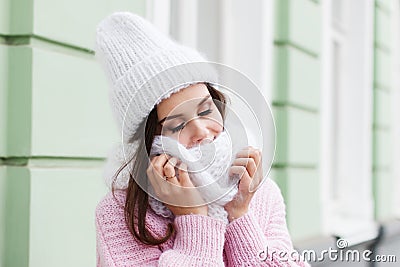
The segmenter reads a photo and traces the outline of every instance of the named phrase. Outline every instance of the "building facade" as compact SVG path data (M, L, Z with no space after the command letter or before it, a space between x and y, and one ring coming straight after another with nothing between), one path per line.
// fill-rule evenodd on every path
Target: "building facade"
M98 22L112 11L125 10L140 14L180 42L199 49L211 60L229 65L244 73L259 87L271 106L276 126L276 152L270 175L279 185L285 199L288 227L297 249L320 251L337 245L337 239L345 239L349 249L373 250L376 255L395 255L400 263L400 83L400 0L219 0L184 0L90 1L0 0L0 267L19 266L93 266L96 260L94 210L97 203L107 191L102 178L102 167L110 147L119 141L118 130L112 119L107 97L108 83L94 56L95 29ZM396 263L325 261L310 262L313 266L322 265L396 266Z

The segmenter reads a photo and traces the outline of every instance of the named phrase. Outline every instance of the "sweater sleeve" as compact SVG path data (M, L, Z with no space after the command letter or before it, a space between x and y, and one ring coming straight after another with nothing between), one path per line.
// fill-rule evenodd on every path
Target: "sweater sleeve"
M292 242L287 227L285 216L285 204L279 188L272 180L268 178L254 196L248 213L241 217L231 222L227 227L225 236L226 240L225 247L228 264L230 266L258 266L291 267L295 266L304 267L309 267L310 265L301 259L299 254L293 247Z
M226 225L223 221L206 216L200 215L183 215L175 218L175 224L177 232L174 244L173 249L165 251L160 258L160 266L224 266L223 257L224 237Z
M102 200L98 205L96 209L96 241L97 267L141 266L223 266L223 252L225 228L224 222L207 216L197 215L189 215L177 216L174 222L177 234L172 248L163 252L156 246L145 245L132 236L125 222L123 208L115 202L110 197Z

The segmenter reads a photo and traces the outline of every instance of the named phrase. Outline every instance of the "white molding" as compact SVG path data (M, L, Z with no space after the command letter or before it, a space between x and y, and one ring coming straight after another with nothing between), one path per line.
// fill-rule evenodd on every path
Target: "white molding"
M153 13L153 0L147 0L145 5L145 18L151 21L152 21Z
M340 217L336 216L336 217L331 218L333 225L338 225L339 227L334 228L334 234L342 239L346 240L348 247L352 246L374 239L378 236L379 232L379 223L371 220L366 220L362 218L348 217Z
M174 9L175 17L171 17L171 22L174 28L170 30L175 33L177 39L180 43L193 48L197 48L198 26L198 0L171 0L171 9ZM173 20L176 23L172 23Z
M253 0L250 5L249 2L244 0L222 0L221 15L221 45L220 49L222 62L239 70L247 75L260 89L269 102L271 104L272 92L272 79L273 51L274 47L273 43L274 17L274 0Z
M261 28L262 35L261 36L261 41L263 49L261 50L260 79L260 87L264 95L268 100L270 105L272 105L273 83L273 69L274 45L275 13L275 7L274 5L275 1L271 0L263 0L262 5Z
M221 9L222 1L204 0L199 0L197 6L198 11L197 18L197 48L202 52L206 54L208 60L212 61L221 62L221 50L223 38L221 33L222 25L223 10Z
M272 78L273 52L274 46L273 42L274 18L273 0L253 0L249 5L249 1L243 0L220 0L220 38L219 57L222 63L227 65L239 71L249 78L259 89L266 100L271 106L272 100L272 88L273 82ZM273 145L275 129L267 129L267 133L263 130L262 135L271 136L266 140L258 140L252 145L262 144L263 148L263 154L274 149ZM240 113L242 118L250 118L246 120L249 124L246 130L247 134L251 137L251 130L256 128L252 127L254 120L252 116L246 117L249 113L239 105L235 105L232 98L232 104L231 108L235 109L235 113ZM265 102L261 98L257 98L258 105L253 105L252 108L256 114L262 114L257 111L266 112L259 107L264 107ZM253 132L254 136L258 136L256 132ZM248 99L253 97L248 96Z
M343 192L341 210L348 210L348 215L355 215L369 220L373 220L372 175L371 171L372 161L372 135L371 126L373 122L373 62L374 42L373 25L374 4L373 0L354 0L348 2L352 15L347 22L350 26L347 38L349 48L344 56L349 60L343 66L343 73L345 86L341 94L340 103L345 104L339 109L341 110L340 119L343 123L343 129L346 131L341 143L340 151L341 151L340 159L343 159L340 164L344 168L338 172L341 174L343 185L341 192ZM355 194L354 190L356 187L359 194Z
M169 35L170 29L170 0L147 0L146 3L146 18L152 22L160 31L168 35Z
M330 74L332 70L332 59L329 51L331 50L330 41L330 31L326 30L331 27L331 1L321 1L322 22L321 20L322 27L321 36L322 40L321 55L322 70L321 71L321 83L320 118L321 116L320 131L321 135L320 139L321 143L320 150L321 159L320 164L320 174L321 180L320 187L322 208L321 206L321 215L322 231L324 235L330 235L331 231L329 223L333 207L330 197L330 192L329 188L331 179L332 167L332 156L330 152L330 148L332 145L332 136L330 120L332 116L332 105L329 88L332 80Z
M322 76L321 115L321 150L322 204L326 209L323 213L323 232L328 233L340 234L351 230L356 234L359 228L350 229L352 225L345 225L349 220L362 221L367 225L372 225L371 232L375 232L373 221L373 209L371 161L372 155L372 131L373 105L372 101L373 83L373 17L374 5L373 0L354 0L342 2L347 4L348 12L352 16L345 16L342 25L346 27L342 32L333 34L334 30L331 21L330 1L322 1L323 19L323 51L321 56L323 65ZM340 57L339 89L336 93L338 109L333 114L335 106L331 99L333 95L332 65L333 61L331 52L332 48L331 43L333 39L338 40L343 49L343 53ZM338 201L332 201L330 187L333 182L337 183L339 188L338 193ZM338 157L338 167L333 172L333 149L337 149ZM332 119L336 116L339 128L333 129ZM337 144L333 144L334 138L333 133L338 129ZM333 173L337 173L337 177L333 177Z
M223 63L232 66L234 65L233 60L234 50L234 46L230 44L234 37L233 29L234 29L233 25L234 21L233 12L232 13L233 7L233 1L229 0L221 0L221 15L220 13L221 23L220 45L219 49L220 53L219 57Z

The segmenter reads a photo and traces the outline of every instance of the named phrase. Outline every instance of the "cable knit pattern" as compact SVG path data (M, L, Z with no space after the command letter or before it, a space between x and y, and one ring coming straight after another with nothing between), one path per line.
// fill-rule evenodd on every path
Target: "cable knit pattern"
M114 199L111 192L102 199L96 209L97 253L97 267L138 266L255 266L294 266L309 267L308 263L301 261L283 261L275 257L259 258L260 252L268 247L269 255L273 250L280 251L292 252L293 247L286 224L285 213L285 205L279 188L272 179L266 179L254 196L250 205L248 213L226 225L223 221L208 216L198 215L187 215L177 216L173 221L177 232L166 242L159 246L151 246L142 244L131 235L125 223L123 206L125 199L125 191L119 190L115 191L116 199ZM173 220L156 214L149 208L146 220L149 229L155 236L163 236L167 229L167 223Z
M146 118L154 106L174 93L193 84L201 82L209 82L218 85L218 75L216 69L207 60L205 55L194 49L180 44L161 32L150 22L139 15L128 12L114 12L102 20L96 27L95 55L107 76L110 85L109 100L113 114L119 128L122 132L123 141L128 142L138 128L139 124Z

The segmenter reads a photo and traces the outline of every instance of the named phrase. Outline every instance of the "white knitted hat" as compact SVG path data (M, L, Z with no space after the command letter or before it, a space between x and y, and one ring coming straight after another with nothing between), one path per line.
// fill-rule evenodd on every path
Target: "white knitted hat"
M217 83L217 74L211 64L207 64L204 56L197 51L179 44L158 30L149 22L138 15L127 12L118 12L110 15L100 22L97 29L96 56L100 61L105 69L111 84L109 95L110 105L118 125L122 132L123 142L127 142L133 136L139 125L148 115L154 106L172 94L194 83L203 82Z

